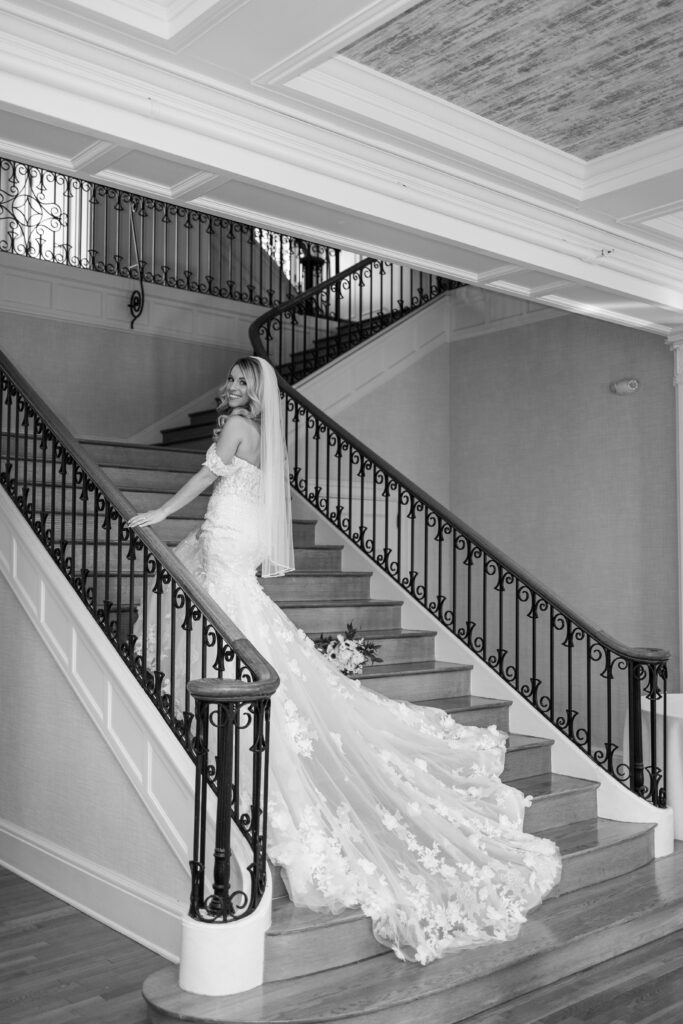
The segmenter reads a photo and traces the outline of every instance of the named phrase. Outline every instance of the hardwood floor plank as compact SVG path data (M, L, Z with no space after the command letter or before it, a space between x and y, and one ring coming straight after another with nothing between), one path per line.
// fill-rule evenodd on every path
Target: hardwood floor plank
M683 932L678 931L661 939L522 997L488 1012L471 1017L467 1024L621 1024L655 1024L657 1014L675 1014L669 1018L679 1024L683 1018ZM667 1017L663 1016L659 1024L665 1024Z
M0 867L0 904L2 908L2 923L0 927L0 1021L4 1024L147 1024L146 1005L141 994L142 983L149 974L168 963L165 959Z

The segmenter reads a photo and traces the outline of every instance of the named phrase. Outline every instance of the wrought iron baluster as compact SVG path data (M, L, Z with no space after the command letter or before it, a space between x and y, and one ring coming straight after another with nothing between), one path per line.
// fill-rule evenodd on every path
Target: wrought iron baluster
M628 662L629 715L630 764L631 782L632 791L642 794L644 787L641 700L641 664L631 659Z

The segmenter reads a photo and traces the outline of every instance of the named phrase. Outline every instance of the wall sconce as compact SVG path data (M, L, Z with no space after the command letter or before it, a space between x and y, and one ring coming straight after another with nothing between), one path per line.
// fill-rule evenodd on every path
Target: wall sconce
M640 385L638 380L634 378L628 378L610 383L609 388L612 393L619 395L626 395L634 393L639 389Z

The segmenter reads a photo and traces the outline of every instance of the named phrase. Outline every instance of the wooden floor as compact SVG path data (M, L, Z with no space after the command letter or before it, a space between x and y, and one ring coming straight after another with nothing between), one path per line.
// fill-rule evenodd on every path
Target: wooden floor
M144 1024L148 1018L140 991L143 980L168 962L0 867L0 1021L4 1024ZM471 1019L467 1024L680 1024L683 1020L683 932L677 932L654 943Z
M143 1024L147 1021L146 1006L141 995L141 985L146 976L168 964L166 960L4 869L0 868L0 1022L6 1024Z

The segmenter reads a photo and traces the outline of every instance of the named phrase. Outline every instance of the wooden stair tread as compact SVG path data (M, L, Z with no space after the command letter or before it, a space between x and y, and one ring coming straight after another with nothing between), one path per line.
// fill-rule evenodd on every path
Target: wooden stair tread
M303 544L294 546L295 551L300 550L340 551L344 549L344 545L340 544L339 545L329 544L319 544Z
M508 733L507 746L507 750L518 750L542 746L552 746L554 741L550 738L525 735L526 734Z
M280 577L273 577L278 579L303 578L311 577L317 579L328 577L339 578L359 578L366 579L373 575L372 571L352 570L329 570L325 569L321 570L296 570L296 569Z
M555 842L564 858L600 847L611 846L648 833L654 829L654 824L648 824L618 821L602 818L595 818L580 822L573 822L545 830L538 834Z
M577 778L550 772L516 780L509 785L531 796L537 801L551 798L560 794L581 792L587 790L597 790L600 786L596 780Z
M436 635L436 630L407 629L399 626L394 627L374 628L363 628L363 638L374 640L404 638L432 637ZM370 668L365 671L369 674Z
M400 663L382 663L366 666L363 670L361 681L365 678L379 678L387 676L397 676L418 673L424 673L428 672L435 673L455 671L470 671L472 666L462 663L432 660ZM414 701L414 703L428 706L433 702L428 701ZM364 631L364 638L368 637L370 631Z
M683 856L680 851L629 873L543 903L532 912L516 940L459 950L425 967L403 963L391 954L268 985L236 996L205 998L184 993L177 986L177 968L168 967L147 979L142 993L172 1019L249 1024L272 1022L300 1024L369 1020L376 1024L412 1024L416 1019L442 1024L465 1020L479 1012L619 954L683 927Z
M398 600L367 598L352 598L345 599L322 599L308 600L303 598L297 599L277 600L280 608L307 608L311 607L318 608L323 607L327 608L355 606L372 608L401 606L403 602ZM317 631L314 631L313 636L317 636ZM364 637L368 632L364 630Z
M335 914L324 910L319 912L295 905L286 896L273 901L271 926L268 935L288 934L325 928L344 924L348 922L362 919L365 915L358 907L346 908Z
M490 709L510 706L512 702L507 700L479 697L471 695L467 695L437 698L425 700L417 700L412 703L425 707L438 708L449 713L454 713L478 709Z

